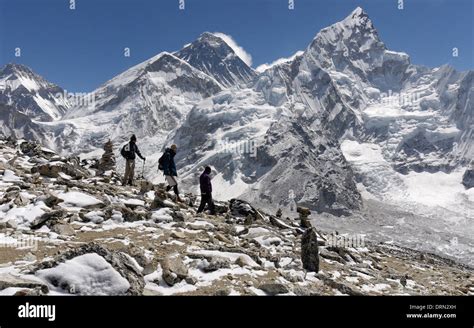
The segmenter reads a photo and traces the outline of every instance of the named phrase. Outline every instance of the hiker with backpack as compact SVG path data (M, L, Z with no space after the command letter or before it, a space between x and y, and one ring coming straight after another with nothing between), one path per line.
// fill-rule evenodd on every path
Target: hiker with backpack
M201 213L206 205L207 203L211 215L215 215L215 210L213 201L212 196L212 186L210 174L212 169L208 166L206 166L203 173L201 174L200 179L201 202L199 207L197 211L197 213Z
M123 146L121 150L121 154L126 160L125 173L124 178L121 185L128 185L126 184L132 185L134 176L135 164L135 159L137 154L145 162L146 158L142 156L136 144L137 139L135 135L132 135L129 142Z
M174 144L169 147L171 148L166 148L164 154L160 157L159 162L159 169L163 171L166 181L168 184L166 191L173 189L174 193L176 196L176 200L181 202L179 195L177 178L177 171L176 166L174 160L177 150L177 146Z

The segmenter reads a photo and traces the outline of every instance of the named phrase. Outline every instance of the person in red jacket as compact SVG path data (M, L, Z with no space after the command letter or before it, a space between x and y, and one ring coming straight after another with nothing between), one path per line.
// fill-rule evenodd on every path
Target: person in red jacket
M197 213L201 213L203 211L206 204L208 205L208 209L210 210L210 214L214 215L215 214L215 210L213 201L212 196L212 186L210 174L212 169L208 166L206 166L204 172L200 175L200 180L201 202L199 207Z

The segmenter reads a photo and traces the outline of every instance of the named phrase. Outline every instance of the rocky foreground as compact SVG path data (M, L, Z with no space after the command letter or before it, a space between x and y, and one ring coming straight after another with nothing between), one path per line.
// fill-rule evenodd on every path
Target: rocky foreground
M77 158L64 158L34 143L7 139L0 142L0 295L60 295L64 294L95 295L378 295L474 295L473 268L433 255L386 244L376 244L366 240L363 247L351 248L334 243L334 232L320 231L309 223L309 211L300 207L298 218L283 218L280 213L267 214L242 201L216 202L218 215L196 214L198 197L191 194L183 195L183 202L175 202L161 185L153 185L142 178L135 187L122 187L118 175L112 170L110 149L102 160L81 161Z

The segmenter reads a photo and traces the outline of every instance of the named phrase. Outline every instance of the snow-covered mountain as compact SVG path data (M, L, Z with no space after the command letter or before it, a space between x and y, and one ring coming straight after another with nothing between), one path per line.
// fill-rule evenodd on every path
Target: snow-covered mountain
M177 142L179 150L177 160L183 190L195 189L199 172L205 164L215 168L215 193L217 198L241 197L268 208L287 206L294 201L319 211L340 215L359 210L367 198L400 203L423 201L423 197L414 196L413 181L426 181L427 173L440 182L449 180L455 195L450 203L441 205L459 213L467 211L474 195L461 184L462 176L473 156L473 72L458 72L448 66L429 68L412 65L407 54L387 49L369 17L361 8L356 8L349 16L319 32L304 51L255 71L242 60L225 40L216 34L204 33L196 40L175 53L162 53L128 70L107 82L95 91L93 104L74 106L60 121L36 123L31 128L42 132L35 135L56 150L94 156L102 153L102 145L110 138L118 147L133 133L137 134L142 152L147 156L147 177L162 180L161 173L156 171L156 163L164 146ZM430 194L423 187L419 192Z
M3 104L0 104L0 135L7 136L12 136L16 138L22 138L30 140L40 140L45 141L45 132L42 127L42 126L34 122L25 114L19 111L15 108L11 106Z
M189 64L214 78L221 84L226 87L245 85L254 78L256 74L252 68L248 66L222 38L213 33L205 32L198 39L174 54L178 57L188 62Z
M43 78L24 65L14 64L6 64L0 71L0 103L9 105L32 119L40 121L51 121L60 119L70 106L67 97L65 97L63 89L47 81Z
M60 122L49 124L50 128L63 130L55 141L55 148L64 149L69 151L85 153L101 148L104 142L110 139L119 144L128 140L131 134L136 134L144 146L144 153L155 153L159 152L168 133L178 127L194 104L220 91L221 87L216 80L191 66L186 62L171 54L164 52L130 69L107 82L94 92L94 101L93 105L78 106L71 109Z

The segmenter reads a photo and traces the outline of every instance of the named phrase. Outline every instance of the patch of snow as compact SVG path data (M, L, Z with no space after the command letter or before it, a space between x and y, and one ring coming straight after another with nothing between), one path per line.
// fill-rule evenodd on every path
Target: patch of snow
M47 282L51 289L54 290L73 294L88 295L118 295L125 294L130 287L129 282L124 278L102 257L94 253L79 256L61 263L57 266L52 268L37 271L35 275Z

